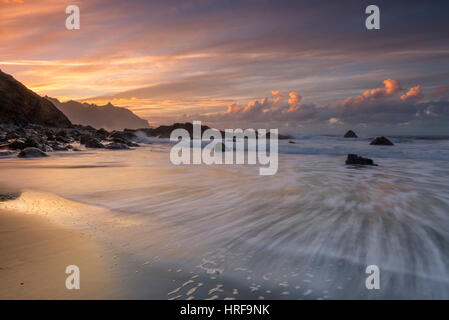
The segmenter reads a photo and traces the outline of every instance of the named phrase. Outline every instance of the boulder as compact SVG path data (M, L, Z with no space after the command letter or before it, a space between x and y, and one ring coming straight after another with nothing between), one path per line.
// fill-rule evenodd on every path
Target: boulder
M0 202L3 202L17 199L21 194L21 192L0 192Z
M358 137L354 131L350 130L349 131L348 130L344 136L344 138L358 138Z
M102 140L106 139L108 136L109 134L110 133L103 128L100 128L102 129L97 130L95 134L96 137Z
M45 157L48 155L39 149L33 147L29 147L22 150L18 155L18 157L23 158L30 158L41 157Z
M346 165L366 165L377 166L373 161L372 159L366 158L361 157L355 154L348 154L347 158L345 162Z
M381 137L377 137L369 144L372 145L377 145L392 146L394 145L390 140L383 136Z
M126 150L130 148L125 144L121 143L120 143L110 143L105 146L106 149L117 150Z
M85 146L88 148L104 148L104 146L99 139L91 137L91 138L86 141Z
M80 140L79 138L80 144L84 145L88 142L87 141L93 138L93 136L89 134L83 134L82 136L81 134Z
M9 149L14 150L21 150L26 148L26 144L25 139L22 139L20 138L10 142L8 146Z

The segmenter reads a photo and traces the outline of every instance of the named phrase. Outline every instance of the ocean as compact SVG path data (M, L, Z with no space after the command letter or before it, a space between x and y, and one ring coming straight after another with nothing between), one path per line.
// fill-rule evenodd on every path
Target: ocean
M391 137L396 146L369 146L370 138L348 139L332 136L297 136L294 144L279 140L279 171L273 176L259 176L259 165L172 165L169 156L171 144L168 140L152 139L150 144L134 150L115 151L105 150L86 150L79 152L54 152L47 158L24 160L13 157L1 159L0 188L22 189L22 196L16 200L0 203L0 208L42 214L63 224L84 230L113 247L136 266L126 269L140 271L140 278L133 275L125 290L127 297L170 299L443 299L449 299L449 138ZM373 159L377 167L346 166L344 162L349 152ZM368 276L366 267L374 264L380 269L380 289L367 289L365 282Z

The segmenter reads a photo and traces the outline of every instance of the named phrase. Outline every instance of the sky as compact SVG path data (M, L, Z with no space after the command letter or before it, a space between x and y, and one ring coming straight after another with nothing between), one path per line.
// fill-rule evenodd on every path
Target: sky
M319 133L326 134L341 133L348 129L375 134L416 134L449 135L449 3L445 1L366 1L362 0L322 1L279 0L236 1L186 0L178 1L126 0L0 0L0 68L39 94L51 96L63 101L72 99L102 105L111 102L115 105L127 107L153 125L199 120L218 128L279 128L281 132ZM380 30L367 30L365 26L365 7L375 3L380 9ZM81 29L67 31L65 7L75 4L80 7Z

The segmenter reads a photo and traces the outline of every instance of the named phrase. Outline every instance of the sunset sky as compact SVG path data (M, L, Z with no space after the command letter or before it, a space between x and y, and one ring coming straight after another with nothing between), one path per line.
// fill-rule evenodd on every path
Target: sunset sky
M384 132L418 134L449 134L449 5L448 1L235 1L186 0L182 1L118 0L0 0L0 68L40 94L57 98L63 101L71 99L90 102L102 105L110 101L115 105L128 107L153 125L178 121L201 120L217 127L279 127L283 131L333 133L349 128L367 132L377 132L381 126ZM369 31L365 28L365 7L371 4L379 5L381 12L381 29ZM65 7L72 4L79 5L81 12L81 29L69 31L65 27Z

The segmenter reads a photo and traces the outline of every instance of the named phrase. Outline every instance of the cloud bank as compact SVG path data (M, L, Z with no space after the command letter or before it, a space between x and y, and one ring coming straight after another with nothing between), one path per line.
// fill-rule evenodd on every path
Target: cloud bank
M425 100L421 86L417 85L409 89L404 88L397 80L387 79L383 81L383 86L366 91L356 96L336 101L328 105L320 106L314 103L302 103L302 96L296 92L290 92L286 95L278 91L272 91L272 97L251 101L245 104L231 103L226 111L212 114L198 114L189 116L197 119L214 123L224 122L229 123L246 123L286 124L302 126L306 125L351 126L357 125L384 126L410 126L427 127L431 126L444 127L449 123L449 100Z

